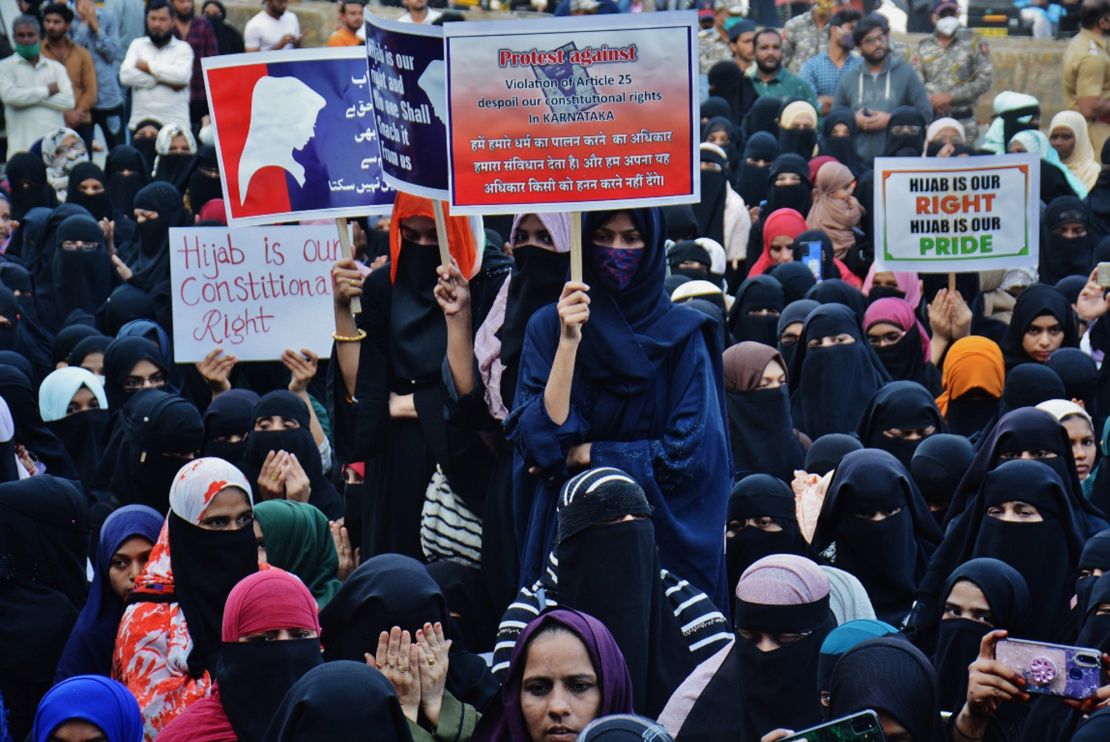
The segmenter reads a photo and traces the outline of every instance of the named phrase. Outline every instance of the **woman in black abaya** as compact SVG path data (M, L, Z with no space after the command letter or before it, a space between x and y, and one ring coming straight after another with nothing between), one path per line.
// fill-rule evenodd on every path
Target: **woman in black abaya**
M975 448L965 436L948 433L937 433L920 442L913 454L910 466L910 471L915 483L925 499L938 525L942 525L954 492L970 466L975 456Z
M169 239L169 230L173 227L191 226L192 218L189 212L183 205L181 193L169 183L156 181L142 188L136 195L133 203L137 224L136 229L137 245L132 259L128 266L134 274L128 283L149 293L153 292L156 286L169 281L170 250Z
M749 474L762 472L786 480L792 480L794 470L803 468L805 458L805 448L792 424L785 366L782 356L771 346L746 340L731 347L724 353L725 401L731 445L734 481Z
M1012 317L1002 344L1007 371L1020 364L1027 363L1045 363L1054 351L1062 347L1078 347L1079 340L1074 311L1062 293L1052 285L1034 284L1023 291L1015 304Z
M930 392L914 381L894 381L878 390L868 404L859 428L859 436L865 447L884 450L894 455L908 471L915 452L920 444L936 433L944 432L944 422Z
M802 335L788 372L794 424L811 439L829 433L853 432L857 429L867 403L877 389L890 380L886 371L863 336L858 319L848 307L838 304L826 304L812 311L805 320Z
M814 559L815 554L801 533L797 520L794 494L787 482L773 476L759 473L746 476L733 487L730 495L726 533L726 559L728 566L730 588L735 586L746 569L761 558L776 554L794 554Z
M892 455L884 451L865 449L847 454L838 465L825 497L811 544L833 566L850 572L862 582L879 619L899 626L913 604L915 587L941 537L941 533L905 467Z
M819 141L819 151L821 155L832 156L847 167L857 176L865 169L859 157L854 141L857 131L854 111L847 106L834 107L825 115L822 125L822 135Z
M47 327L57 329L62 327L66 318L75 310L93 313L106 301L114 284L119 283L119 277L113 266L100 226L91 217L76 215L67 218L58 228L54 253L52 258L50 302L51 311L44 318Z
M776 343L778 319L784 307L784 294L782 284L776 279L767 275L757 275L744 281L736 291L735 299L729 314L729 331L736 342L752 341L772 346Z
M770 185L770 165L779 155L778 141L771 133L759 132L749 136L745 144L741 161L732 167L734 179L732 184L749 208L760 205L767 197Z
M46 475L0 484L0 614L0 685L9 731L15 739L23 739L30 731L38 701L53 683L54 669L87 594L86 567L88 544L86 500L78 487L67 479Z
M1052 200L1045 210L1042 221L1042 229L1038 271L1040 283L1053 284L1071 275L1087 276L1093 267L1096 238L1090 231L1091 211L1083 201L1073 196L1063 196Z

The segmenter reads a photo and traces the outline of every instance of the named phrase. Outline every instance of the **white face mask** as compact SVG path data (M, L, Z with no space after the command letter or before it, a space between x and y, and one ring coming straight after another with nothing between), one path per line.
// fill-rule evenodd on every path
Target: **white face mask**
M939 34L948 37L953 36L960 27L960 22L958 16L947 16L938 20L936 24L936 29Z

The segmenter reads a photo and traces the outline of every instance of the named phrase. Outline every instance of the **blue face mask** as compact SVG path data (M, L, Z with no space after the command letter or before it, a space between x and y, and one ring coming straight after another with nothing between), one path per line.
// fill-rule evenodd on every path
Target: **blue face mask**
M644 249L622 249L593 245L591 251L591 265L601 284L610 291L614 293L619 293L626 289L632 282L640 264L644 253Z

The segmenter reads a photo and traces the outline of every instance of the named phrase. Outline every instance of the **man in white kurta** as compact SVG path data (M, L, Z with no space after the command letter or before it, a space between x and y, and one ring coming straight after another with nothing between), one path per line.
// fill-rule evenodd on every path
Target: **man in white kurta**
M7 156L27 150L49 130L65 126L63 112L75 107L75 98L70 80L64 66L42 56L39 50L41 35L38 20L31 16L20 16L14 22L13 39L17 53L0 61L0 101L5 106L8 140Z

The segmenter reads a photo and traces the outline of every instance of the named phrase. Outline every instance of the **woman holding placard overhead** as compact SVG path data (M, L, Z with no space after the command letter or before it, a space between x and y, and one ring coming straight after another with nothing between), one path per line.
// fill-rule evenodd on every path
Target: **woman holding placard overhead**
M729 606L721 541L729 491L729 450L720 390L722 386L721 357L710 320L698 312L670 304L662 291L666 262L662 214L657 208L589 213L583 220L583 282L568 281L557 305L540 308L528 325L521 357L517 394L505 427L518 452L514 465L514 490L524 583L534 580L554 541L556 500L561 484L575 471L591 467L613 466L625 470L643 487L651 503L662 564L690 580L723 607Z

